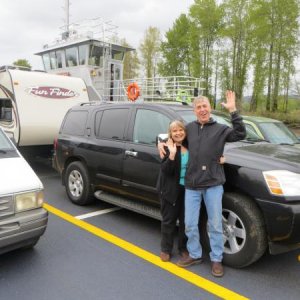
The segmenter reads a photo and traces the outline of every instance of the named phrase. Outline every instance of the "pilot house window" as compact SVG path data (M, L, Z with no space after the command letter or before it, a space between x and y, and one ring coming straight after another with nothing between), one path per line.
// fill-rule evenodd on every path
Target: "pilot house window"
M89 59L88 64L94 66L98 66L103 67L103 47L99 47L94 45L90 45L89 55Z
M77 58L77 48L75 47L71 47L73 48L69 48L65 50L66 56L66 63L67 67L77 66L78 65Z

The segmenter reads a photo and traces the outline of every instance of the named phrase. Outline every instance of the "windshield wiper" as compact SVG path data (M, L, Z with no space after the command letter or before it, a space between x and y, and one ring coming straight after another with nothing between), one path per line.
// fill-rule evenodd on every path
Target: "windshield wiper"
M7 153L7 151L0 149L0 153L5 154Z

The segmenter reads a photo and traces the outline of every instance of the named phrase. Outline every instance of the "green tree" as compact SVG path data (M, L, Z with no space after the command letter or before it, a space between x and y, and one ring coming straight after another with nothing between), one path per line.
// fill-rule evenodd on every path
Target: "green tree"
M231 86L227 87L235 91L236 95L237 105L241 109L244 88L246 83L247 75L250 65L250 61L253 49L252 45L253 29L249 16L249 10L250 0L226 0L223 5L224 9L224 18L225 24L223 32L223 36L230 41L229 47L231 71Z
M289 77L293 70L291 62L295 59L297 52L299 23L298 25L299 11L299 0L293 0L284 1L278 0L253 0L254 10L262 21L258 21L255 23L256 29L256 33L262 32L261 39L261 45L267 49L267 85L266 108L267 111L276 111L278 108L278 100L280 92L284 86L289 85L289 81L286 76Z
M144 38L140 46L141 58L141 63L144 67L147 79L148 78L152 78L155 72L156 67L160 49L161 38L160 37L160 32L158 28L150 26L146 31L144 35Z
M162 56L162 60L159 64L159 73L164 76L182 76L186 75L189 76L191 75L190 66L190 46L189 35L191 23L185 14L181 14L179 18L177 18L173 24L173 27L165 33L166 41L162 42L160 48Z
M29 62L25 59L20 59L16 60L14 63L13 61L13 65L17 66L26 67L30 69L32 68Z
M133 50L126 52L125 55L123 63L123 79L130 79L138 77L139 71L139 66L140 64L139 59L137 53L137 51ZM124 39L121 40L121 45L130 49L131 48L132 50L132 47L127 43L128 42Z
M191 45L193 49L193 60L195 63L193 70L198 68L198 72L194 72L194 74L199 76L204 79L204 94L208 96L211 94L211 83L214 66L214 61L213 56L214 52L214 48L220 36L220 30L222 26L222 21L223 11L221 6L219 6L215 0L195 0L195 4L190 7L190 15L194 25L194 27L191 31L192 38Z

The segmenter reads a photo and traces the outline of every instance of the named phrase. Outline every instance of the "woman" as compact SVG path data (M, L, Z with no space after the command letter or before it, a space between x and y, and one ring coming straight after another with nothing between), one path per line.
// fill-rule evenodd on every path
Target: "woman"
M179 221L178 236L178 249L181 256L186 256L188 253L186 247L187 238L185 234L184 221L184 179L186 167L188 160L188 150L183 144L186 134L185 127L182 121L177 121L177 120L170 123L168 133L169 139L165 147L166 153L162 160L161 167L159 190L161 205L161 216L162 214L161 231L162 235L161 240L161 252L160 257L162 261L166 262L170 260L172 253L177 220Z
M162 158L159 186L159 192L161 204L161 216L162 214L161 231L162 235L161 240L161 252L160 257L162 261L166 262L170 260L172 252L174 240L174 234L176 230L177 219L179 221L178 236L178 250L183 259L189 255L186 246L187 238L185 234L184 215L184 197L185 191L184 184L184 180L189 154L187 147L185 145L186 130L183 122L176 120L170 123L168 131L168 142L164 146L166 154ZM220 164L224 164L225 160L225 156L221 156L220 160Z

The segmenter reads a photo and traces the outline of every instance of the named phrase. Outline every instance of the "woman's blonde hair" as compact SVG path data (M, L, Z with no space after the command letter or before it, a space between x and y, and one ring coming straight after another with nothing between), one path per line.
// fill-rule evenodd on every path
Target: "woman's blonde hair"
M179 120L175 120L173 121L169 124L168 133L168 137L171 138L172 138L171 133L172 135L172 130L174 127L178 127L184 130L185 134L186 133L186 129L184 124L183 121Z

